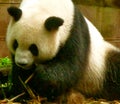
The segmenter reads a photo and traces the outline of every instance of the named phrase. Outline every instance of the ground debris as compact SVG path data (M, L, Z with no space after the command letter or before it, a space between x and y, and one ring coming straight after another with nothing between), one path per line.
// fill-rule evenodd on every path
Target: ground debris
M46 101L48 99L46 98L42 98L38 96L37 95L36 99L32 99L27 101L24 101L28 104L41 104L41 101Z
M42 101L47 103L45 104L59 104L57 103L49 102L48 103L47 101L47 98L43 98L34 93L28 84L27 84L31 79L34 75L34 73L31 75L30 75L28 79L27 78L25 82L24 83L20 77L19 78L20 81L26 90L30 97L30 100L23 99L24 103L25 104L41 104L42 102ZM82 103L82 100L80 104L120 104L120 100L108 101L104 99L95 100L91 98L92 99L85 99ZM24 104L20 102L15 102L16 99L17 101L17 99L27 93L24 92L10 99L5 98L4 100L0 99L0 104ZM10 84L5 85L7 84L0 84L0 88L3 89L5 87L6 89L6 85L7 86ZM76 104L75 102L74 104Z
M0 104L22 104L18 102L14 102L14 100L15 100L21 96L25 94L24 92L10 99L8 99L0 100Z
M119 100L109 101L108 101L104 99L100 99L96 100L92 99L86 99L84 103L85 104L120 104L120 101Z
M120 104L120 101L119 100L109 101L108 101L104 99L95 100L93 99L87 99L82 103L79 104ZM35 96L37 97L33 99L32 98L29 100L23 100L24 102L24 104L37 104L41 104L42 100L43 101L47 102L47 98L43 98L39 96ZM0 100L0 104L23 104L23 103L18 102L14 102L14 100L23 95L21 94L17 96L9 100L9 99ZM57 104L59 103L55 103L49 102L46 104ZM76 104L75 102L74 104Z
M41 104L41 101L47 101L47 98L43 98L39 96L37 96L37 97L33 99L31 97L31 100L23 100L25 104ZM15 97L11 98L13 99L8 99L0 100L0 104L23 104L19 102L15 102L13 101L25 94L24 92L20 94Z

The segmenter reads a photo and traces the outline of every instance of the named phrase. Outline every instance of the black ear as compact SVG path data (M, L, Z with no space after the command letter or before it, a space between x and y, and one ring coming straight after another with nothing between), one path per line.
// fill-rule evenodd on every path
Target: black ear
M9 7L7 10L9 14L13 17L15 21L18 21L22 15L22 10L16 7Z
M56 17L52 16L54 17L50 17L45 21L45 25L44 23L46 29L49 31L53 30L57 30L62 24L63 26L64 20L58 17Z

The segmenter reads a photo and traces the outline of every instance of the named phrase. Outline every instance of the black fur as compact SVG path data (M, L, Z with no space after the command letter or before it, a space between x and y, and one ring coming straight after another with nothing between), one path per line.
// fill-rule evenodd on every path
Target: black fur
M9 7L7 10L9 14L13 17L15 21L17 21L21 18L22 14L22 13L21 9L20 9L16 7Z
M107 64L106 73L106 77L105 79L103 93L102 93L103 95L102 96L107 99L110 100L120 99L120 52L114 51L110 51L107 56L106 59L106 66Z
M18 46L18 44L17 40L14 40L13 45L13 49L16 50Z
M39 52L39 51L36 45L35 44L31 44L31 47L30 45L29 49L34 56L38 56Z
M63 25L64 21L64 20L58 17L56 17L52 16L54 17L50 17L45 21L45 25L44 23L46 29L49 31L53 30L57 30L59 27L59 26Z
M58 96L63 95L65 95L70 89L75 88L75 87L79 81L79 80L82 76L85 70L88 63L88 56L90 40L88 29L87 25L83 17L79 11L75 8L74 22L72 27L71 29L70 36L63 47L62 45L57 55L53 59L37 66L33 65L33 68L29 69L31 70L26 71L17 66L14 61L14 55L13 58L13 62L12 79L13 81L12 94L16 95L22 92L23 92L24 88L21 87L23 86L20 82L18 78L19 75L23 80L27 79L34 71L34 75L30 82L28 83L31 88L34 89L35 92L42 96L47 97L49 101L55 100Z

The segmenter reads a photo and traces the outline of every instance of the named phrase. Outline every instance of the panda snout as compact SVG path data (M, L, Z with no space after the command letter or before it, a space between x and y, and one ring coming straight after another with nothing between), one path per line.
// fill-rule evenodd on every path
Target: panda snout
M24 69L26 69L26 70L31 68L33 66L31 64L27 63L17 62L16 65Z
M24 60L25 61L22 61L18 60L17 62L16 60L16 65L24 69L30 69L28 68L32 66L32 63Z
M26 67L30 65L26 62L16 62L17 66L21 67L23 67L21 68Z
M15 55L15 64L20 67L24 69L28 69L29 68L33 65L34 61L34 59L32 55L29 51L17 50L16 54Z

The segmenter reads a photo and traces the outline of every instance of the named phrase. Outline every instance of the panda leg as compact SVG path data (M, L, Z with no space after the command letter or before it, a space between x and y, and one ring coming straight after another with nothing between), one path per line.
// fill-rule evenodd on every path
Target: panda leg
M85 99L83 95L80 93L76 91L72 90L67 94L65 96L65 94L59 97L58 97L57 101L53 103L49 102L43 103L44 104L84 104Z
M107 56L106 59L106 66L107 64L106 69L106 77L104 83L103 94L104 98L108 99L109 100L120 99L120 52L118 51L119 52L114 51L110 51Z

